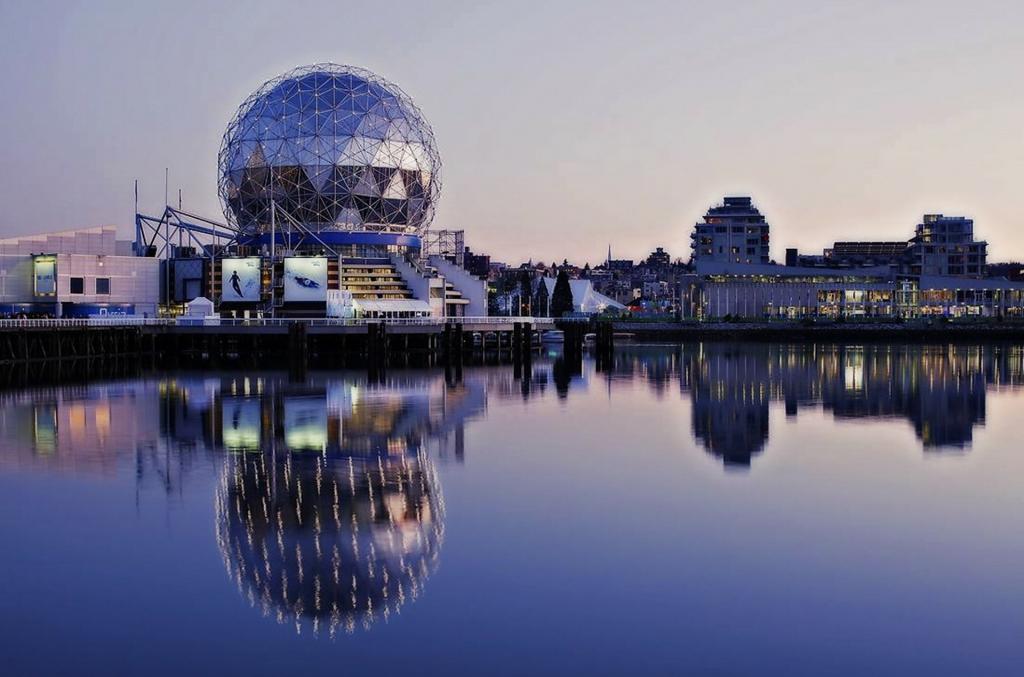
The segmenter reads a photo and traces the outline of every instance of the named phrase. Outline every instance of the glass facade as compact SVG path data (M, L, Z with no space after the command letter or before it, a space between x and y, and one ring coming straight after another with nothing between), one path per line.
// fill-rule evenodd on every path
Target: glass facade
M346 243L343 233L374 233L383 240L364 244L386 244L390 235L398 245L406 242L399 238L417 235L429 225L440 190L440 160L430 126L410 98L396 86L363 69L332 64L319 64L298 68L265 83L243 103L225 133L219 155L220 194L228 220L257 237L271 232L271 203L278 205L277 227L288 228L288 216L316 233L336 233L331 242Z

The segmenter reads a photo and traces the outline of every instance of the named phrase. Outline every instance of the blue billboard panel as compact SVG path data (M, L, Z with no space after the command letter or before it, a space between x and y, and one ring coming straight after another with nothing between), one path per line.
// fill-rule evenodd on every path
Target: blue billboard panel
M289 257L284 259L284 301L289 302L326 302L328 262L327 257Z

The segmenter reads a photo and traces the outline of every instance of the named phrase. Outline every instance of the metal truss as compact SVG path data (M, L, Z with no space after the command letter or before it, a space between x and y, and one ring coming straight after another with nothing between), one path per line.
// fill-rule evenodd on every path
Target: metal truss
M159 218L136 212L136 230L135 253L140 256L150 255L159 258L174 258L175 248L194 247L200 255L212 257L222 248L240 244L239 239L243 234L238 228L167 205Z
M442 230L427 230L422 236L421 258L425 260L432 256L441 256L453 261L461 267L464 263L465 241L464 230Z

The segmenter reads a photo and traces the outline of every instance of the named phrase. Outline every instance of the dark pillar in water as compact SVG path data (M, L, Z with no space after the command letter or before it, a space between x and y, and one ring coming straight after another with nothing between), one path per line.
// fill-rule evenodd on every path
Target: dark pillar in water
M597 368L600 371L607 371L611 369L613 359L614 347L614 337L613 326L611 322L597 322L595 327L596 339L595 348Z
M293 377L297 379L304 379L308 368L308 358L307 325L305 322L293 322L289 323L288 345L290 372Z
M576 364L582 360L583 348L583 342L586 326L579 322L562 322L559 327L563 332L563 353L566 361L572 364Z
M371 381L378 381L383 378L384 369L386 365L388 349L388 340L386 330L386 325L382 322L374 322L367 325L367 360L368 374Z

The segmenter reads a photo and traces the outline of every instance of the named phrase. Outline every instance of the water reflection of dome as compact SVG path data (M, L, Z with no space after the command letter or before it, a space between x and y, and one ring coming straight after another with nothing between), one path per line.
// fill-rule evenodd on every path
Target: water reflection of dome
M444 529L444 508L434 467L424 453L390 457L328 459L323 456L298 453L275 459L271 454L245 454L229 457L217 499L217 540L228 572L251 603L283 623L294 623L298 632L307 624L315 632L353 631L396 613L407 600L418 598L424 582L437 565Z

